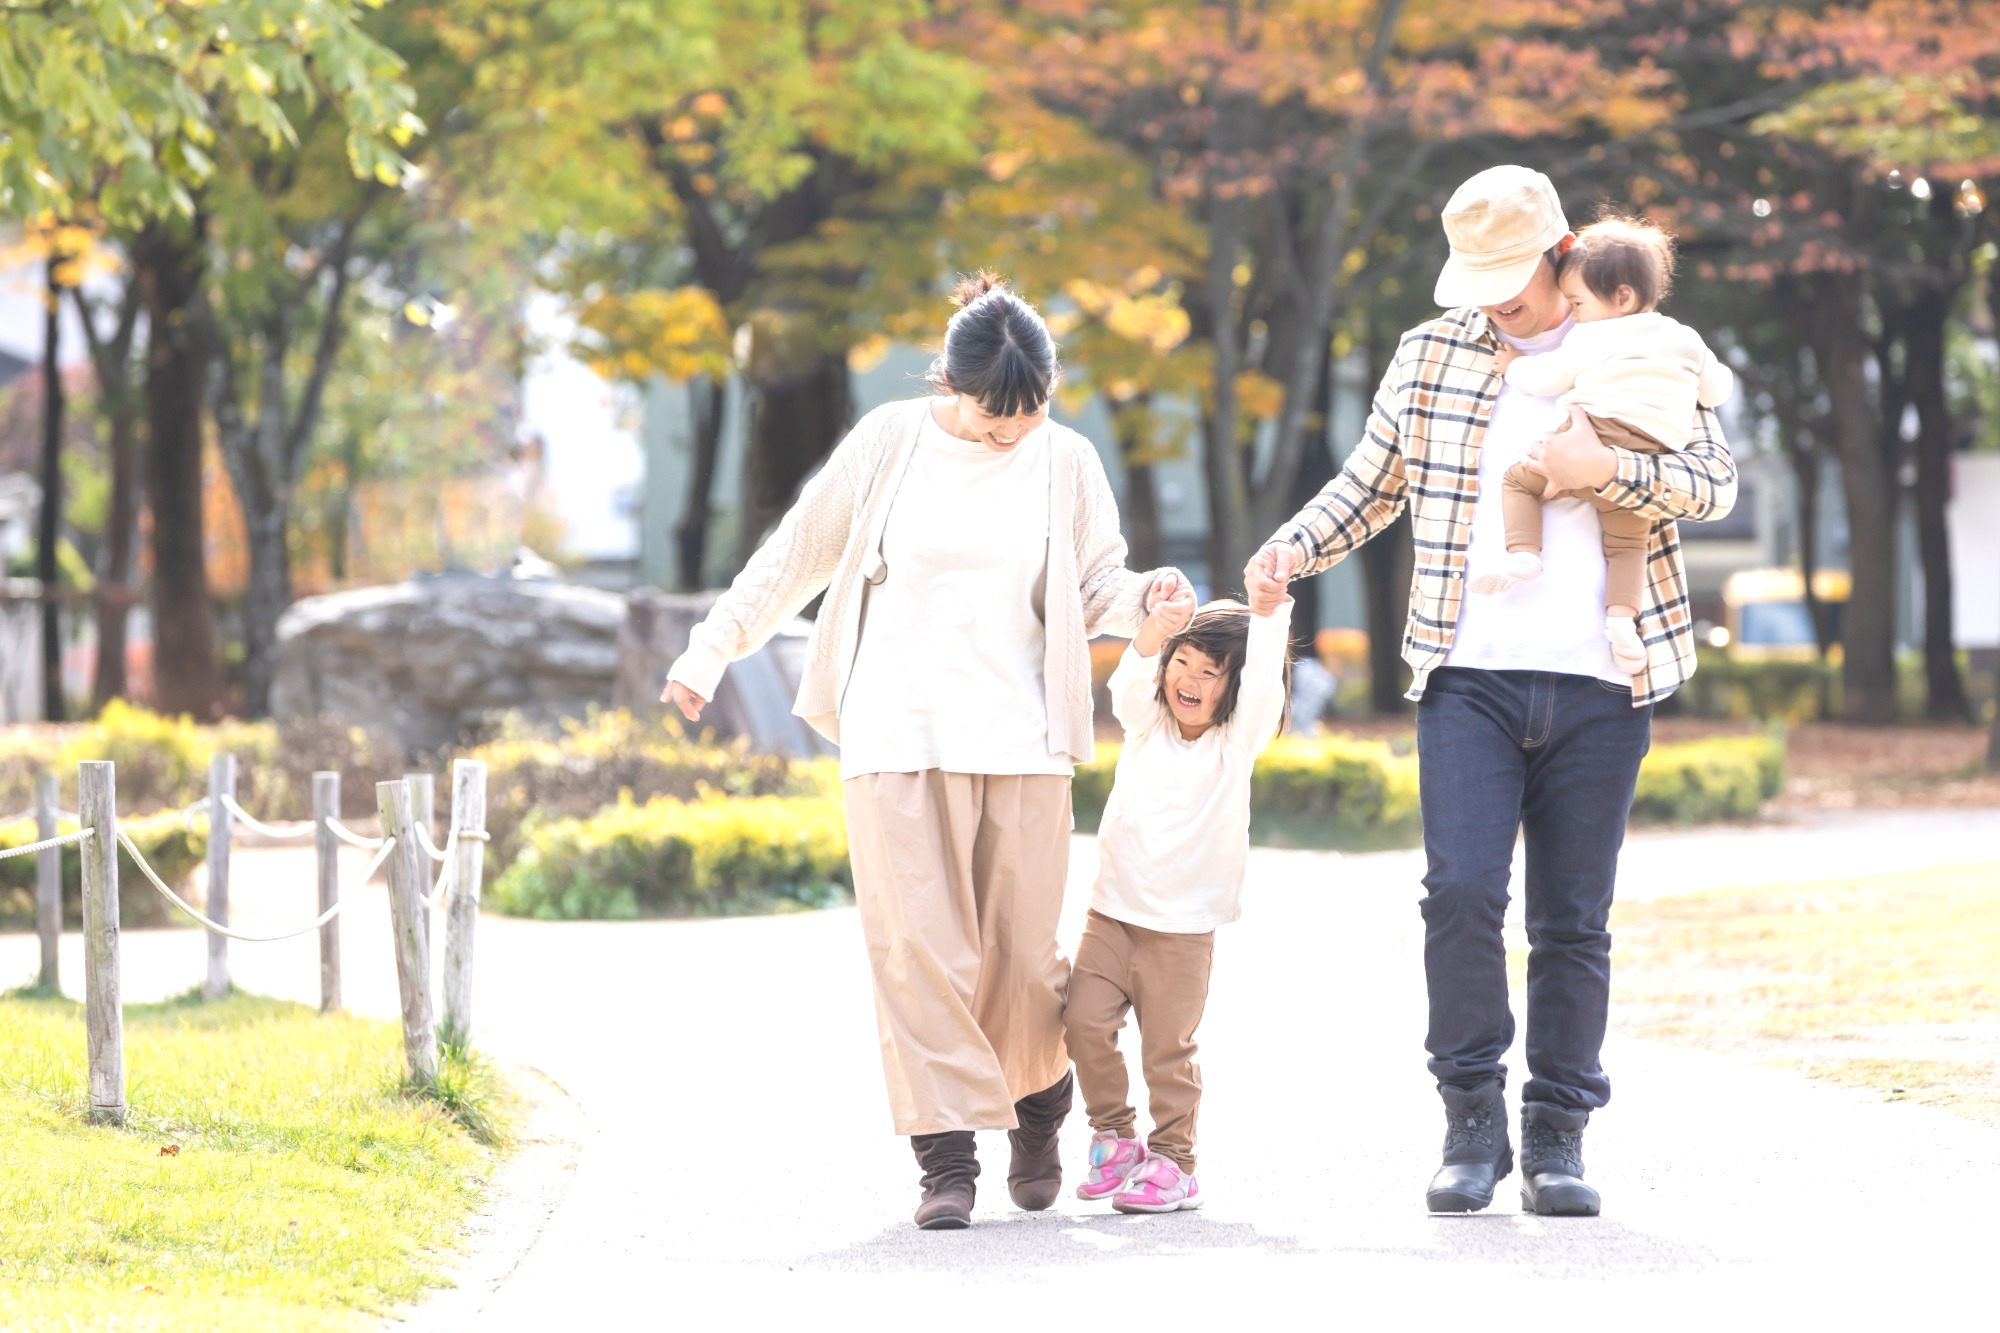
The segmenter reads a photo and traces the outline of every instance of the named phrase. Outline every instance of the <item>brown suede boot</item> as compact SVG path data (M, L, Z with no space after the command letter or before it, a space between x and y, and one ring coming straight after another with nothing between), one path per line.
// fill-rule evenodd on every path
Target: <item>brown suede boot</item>
M1074 1083L1073 1072L1067 1072L1057 1083L1014 1104L1019 1127L1008 1133L1012 1150L1008 1183L1010 1195L1017 1207L1030 1212L1049 1209L1059 1195L1062 1177L1058 1141L1060 1127L1071 1108Z
M970 1225L979 1168L975 1155L975 1134L970 1130L911 1136L911 1145L922 1170L922 1199L913 1219L920 1229L962 1229Z

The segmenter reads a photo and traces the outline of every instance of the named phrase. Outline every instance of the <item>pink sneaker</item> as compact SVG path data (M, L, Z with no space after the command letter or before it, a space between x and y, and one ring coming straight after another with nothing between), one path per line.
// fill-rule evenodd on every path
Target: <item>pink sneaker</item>
M1077 1190L1077 1197L1087 1201L1096 1201L1110 1196L1122 1190L1145 1156L1143 1147L1137 1140L1120 1137L1110 1131L1103 1131L1093 1135L1088 1154L1089 1171Z
M1171 1159L1149 1152L1123 1189L1113 1196L1112 1205L1117 1211L1129 1213L1160 1213L1199 1208L1202 1202L1195 1177L1182 1171Z

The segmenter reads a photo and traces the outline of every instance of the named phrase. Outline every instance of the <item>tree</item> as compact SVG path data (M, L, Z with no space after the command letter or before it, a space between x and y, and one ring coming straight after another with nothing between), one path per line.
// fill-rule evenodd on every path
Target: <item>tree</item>
M217 706L219 683L203 552L201 503L202 391L208 380L211 343L202 330L209 218L199 199L216 167L210 151L227 125L279 152L299 141L293 117L301 108L326 107L340 126L349 168L360 177L398 179L404 167L394 142L414 130L405 87L387 69L358 19L366 6L346 0L218 0L202 5L132 5L116 0L10 9L0 42L0 212L74 220L88 211L113 227L133 258L147 305L147 409L153 518L156 661L161 706L206 715Z
M1587 43L1564 44L1564 30L1608 6L1588 5L1558 22L1545 6L1505 2L1472 8L1423 0L1377 0L1365 6L1309 0L1259 6L1205 2L1105 4L1059 0L1010 19L1009 36L1030 53L1021 63L1039 94L1149 157L1168 196L1195 204L1207 233L1204 277L1186 293L1195 335L1209 345L1213 368L1204 453L1211 517L1211 564L1220 580L1289 514L1295 478L1314 420L1332 324L1373 281L1366 262L1372 245L1402 230L1439 146L1476 137L1495 141L1575 130L1593 122L1623 134L1661 118L1657 73L1640 65L1608 69ZM1268 463L1253 469L1252 420L1269 420Z
M814 295L853 286L856 272L837 268L773 283L763 265L773 248L812 236L855 194L904 163L972 160L971 113L982 84L977 72L920 40L931 6L911 0L801 4L793 0L630 6L603 0L491 0L453 12L446 39L479 67L486 147L461 157L461 170L504 156L511 168L495 181L495 211L517 214L557 241L558 282L594 313L596 345L613 360L624 356L603 334L624 322L611 308L620 299L697 287L740 334L738 365L750 390L745 496L738 554L747 554L847 425L848 330L821 317ZM706 493L694 495L681 527L684 552L706 544ZM698 434L710 458L720 414L708 412Z

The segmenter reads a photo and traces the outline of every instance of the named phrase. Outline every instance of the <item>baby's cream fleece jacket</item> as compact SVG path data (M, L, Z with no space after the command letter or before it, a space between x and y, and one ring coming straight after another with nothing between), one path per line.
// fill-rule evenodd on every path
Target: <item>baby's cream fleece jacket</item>
M1713 408L1729 398L1734 384L1730 369L1717 360L1696 331L1656 311L1575 324L1557 350L1518 358L1506 369L1506 382L1528 394L1556 398L1561 407L1579 406L1592 416L1616 419L1641 431L1676 453L1687 446L1692 434L1697 407Z

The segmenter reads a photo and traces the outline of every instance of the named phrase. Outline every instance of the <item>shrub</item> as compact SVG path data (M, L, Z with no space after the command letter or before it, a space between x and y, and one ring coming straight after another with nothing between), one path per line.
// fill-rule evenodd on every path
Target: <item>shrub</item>
M631 918L643 916L704 916L817 907L844 901L851 888L842 804L826 796L734 798L712 795L690 802L663 796L638 806L628 797L588 818L536 819L524 831L521 855L493 886L486 900L499 911L542 919Z
M1781 734L1727 736L1655 746L1641 765L1631 815L1635 822L1690 823L1709 820L1755 818L1763 802L1776 796L1783 790L1785 748Z
M168 884L183 892L193 871L206 856L206 835L177 823L132 835L147 860ZM119 896L121 929L191 924L185 916L163 899L121 849ZM0 860L0 930L33 930L36 922L35 905L37 856L23 856ZM81 930L81 860L78 846L62 848L62 894L64 930ZM35 823L30 821L0 828L0 848L22 846L39 840ZM73 825L63 824L62 831L72 831Z
M0 736L0 814L32 804L34 774L44 769L56 772L67 801L74 802L75 764L85 760L108 760L117 765L117 798L120 815L137 815L183 807L206 795L208 768L216 752L234 753L238 760L238 798L252 814L275 823L308 818L311 810L311 775L315 770L341 771L343 815L353 817L375 813L375 781L401 776L404 756L396 742L349 724L330 720L303 720L284 723L231 721L202 726L186 716L168 717L115 699L92 722L66 727L17 727Z
M1823 661L1746 661L1733 658L1725 651L1702 647L1697 650L1698 668L1693 676L1659 706L1660 715L1799 723L1839 714L1839 666Z
M631 795L646 799L664 795L692 801L711 791L743 796L796 795L827 791L829 769L837 775L837 762L796 763L779 756L756 753L740 742L727 746L690 739L672 722L665 726L618 709L565 723L559 733L512 733L462 754L488 764L487 827L496 864L509 865L522 849L526 823L531 816L585 818Z
M1314 739L1279 737L1260 755L1252 776L1252 840L1265 845L1322 845L1372 840L1407 841L1418 829L1417 771L1415 758L1396 755L1386 743L1341 736ZM1093 832L1101 819L1114 777L1120 746L1100 742L1095 762L1077 768L1073 796L1078 828Z

